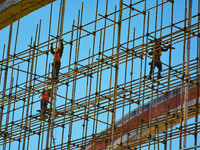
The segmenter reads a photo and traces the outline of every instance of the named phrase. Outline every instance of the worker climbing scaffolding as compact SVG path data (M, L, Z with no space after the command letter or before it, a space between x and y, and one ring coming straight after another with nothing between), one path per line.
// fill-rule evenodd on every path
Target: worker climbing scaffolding
M162 64L161 59L160 61L162 55L162 51L166 52L168 49L169 48L175 49L172 47L171 46L171 45L166 46L165 48L161 46L161 41L162 43L161 39L155 39L155 43L153 48L151 52L148 53L149 55L153 55L153 59L152 62L149 63L150 67L149 79L151 79L151 76L154 69L156 66L158 69L158 73L157 77L158 79L162 78L161 74L162 68Z
M49 89L50 90L45 90L45 88L42 92L42 94L38 97L40 97L41 109L41 113L44 113L47 109L47 104L49 103L49 99L51 95L51 90Z
M57 81L58 80L59 72L61 64L61 59L63 52L64 47L63 45L63 41L61 38L59 41L59 46L57 47L55 52L54 53L53 46L53 42L51 45L51 52L54 56L52 66L52 82L53 80Z

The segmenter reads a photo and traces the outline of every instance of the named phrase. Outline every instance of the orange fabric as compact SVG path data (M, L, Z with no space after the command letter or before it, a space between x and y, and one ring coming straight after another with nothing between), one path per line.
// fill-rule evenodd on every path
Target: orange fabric
M40 100L44 100L43 99L49 102L49 98L50 96L48 92L46 90L43 95L42 93L40 96L41 97Z
M54 55L54 61L58 61L61 62L60 52L56 52Z
M156 59L160 59L161 55L162 57L161 49L160 48L155 51L155 55Z

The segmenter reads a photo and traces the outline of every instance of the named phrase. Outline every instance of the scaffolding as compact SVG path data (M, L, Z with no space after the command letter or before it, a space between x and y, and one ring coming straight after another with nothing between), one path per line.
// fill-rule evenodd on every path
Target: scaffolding
M48 28L48 39L41 42L42 28L42 20L37 24L34 37L30 37L30 42L27 49L17 49L18 37L20 25L20 21L25 14L20 14L23 7L25 8L26 2L22 0L18 5L19 13L9 17L9 35L8 44L3 46L0 64L0 101L1 105L0 112L0 148L4 150L9 149L59 149L73 150L78 149L98 150L103 149L166 149L198 149L200 145L200 123L199 119L200 95L199 85L200 77L200 44L199 40L200 34L200 0L185 0L181 1L173 0L119 0L114 2L110 0L105 0L103 4L96 0L95 16L92 21L84 22L89 19L84 16L85 11L84 6L87 1L83 3L78 13L78 18L66 29L64 23L67 18L66 13L67 2L60 0L57 29L51 29L55 22L53 18L53 8L54 0L49 5L49 23L44 25ZM51 79L53 58L50 54L50 45L58 46L60 38L64 44L64 50L58 82ZM38 110L40 105L39 96L44 89L51 89L51 97L48 111L45 119ZM153 52L156 48L156 42L159 38L161 47L168 50L162 54L160 61L156 60ZM161 71L156 70L159 63ZM12 28L15 20L17 27ZM151 78L148 72L152 69ZM159 73L163 76L159 79ZM42 2L46 4L51 1ZM87 14L92 12L86 10ZM0 25L5 26L5 22Z

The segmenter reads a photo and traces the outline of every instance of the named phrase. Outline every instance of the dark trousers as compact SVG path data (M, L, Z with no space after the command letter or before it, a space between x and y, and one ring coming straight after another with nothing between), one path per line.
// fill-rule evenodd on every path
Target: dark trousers
M44 110L48 109L47 108L47 106L48 102L45 100L41 100L41 111Z
M55 63L52 63L52 78L57 80L58 79L60 67L61 63L56 61Z
M158 76L160 76L160 72L162 71L162 65L159 59L158 61L154 61L154 68L153 67L153 61L149 64L151 65L150 68L150 72L149 74L151 77L153 70L156 66L158 69Z

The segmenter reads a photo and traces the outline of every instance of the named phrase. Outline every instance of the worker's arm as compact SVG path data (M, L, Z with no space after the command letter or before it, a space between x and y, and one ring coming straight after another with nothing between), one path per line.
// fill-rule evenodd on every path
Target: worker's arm
M169 47L170 49L170 45L163 47L161 47L161 51L165 51L164 52L168 50Z
M166 51L171 48L172 49L176 49L173 47L169 44L169 45L161 49L161 51Z
M153 50L152 48L150 52L148 52L148 55L153 55Z
M55 52L53 50L53 43L51 43L51 46L50 50L51 48L51 52L54 56Z
M169 49L167 48L161 48L161 51L167 51Z

